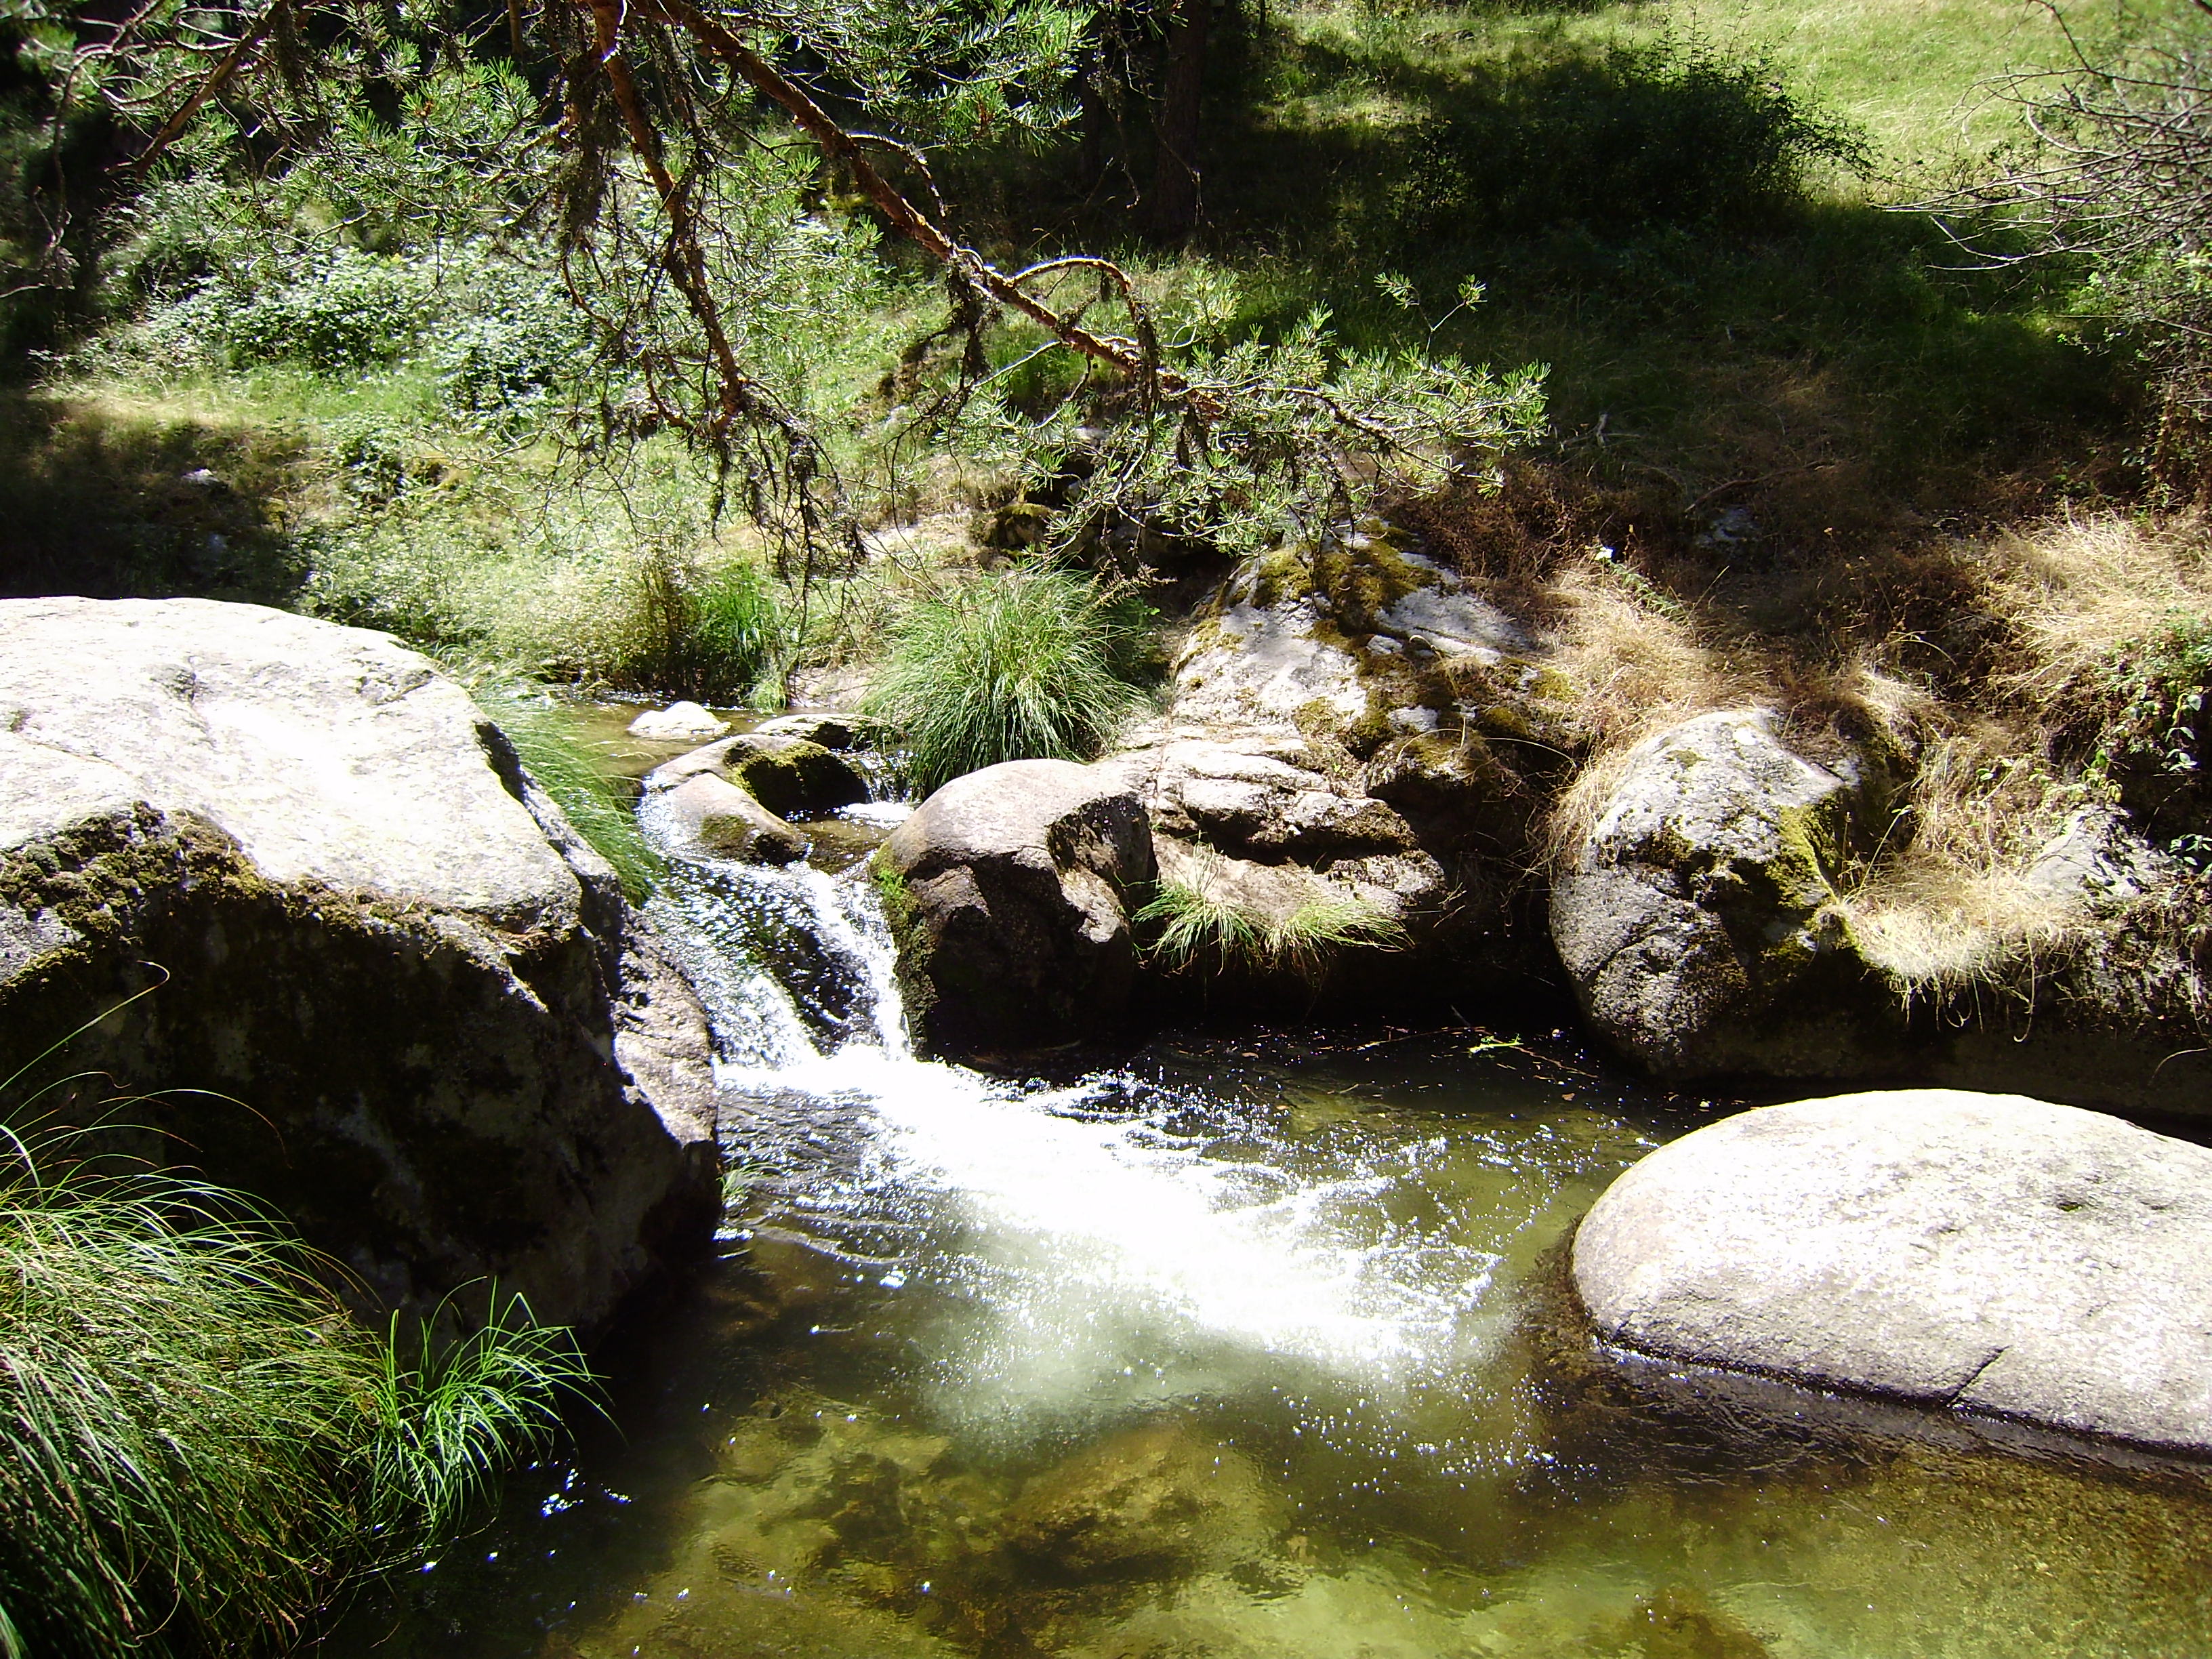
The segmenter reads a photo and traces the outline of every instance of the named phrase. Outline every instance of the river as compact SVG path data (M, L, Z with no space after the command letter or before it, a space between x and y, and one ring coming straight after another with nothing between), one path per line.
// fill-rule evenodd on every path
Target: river
M618 1346L608 1424L586 1425L574 1455L515 1476L498 1521L353 1609L325 1644L340 1654L666 1659L1062 1656L1073 1659L1891 1659L2212 1654L2212 1504L2191 1476L2018 1455L1942 1431L1844 1431L1844 1412L1809 1395L1690 1410L1579 1345L1562 1315L1559 1253L1572 1224L1615 1173L1723 1109L1652 1094L1588 1062L1565 1037L1508 1043L1481 1031L1176 1034L1082 1076L1010 1079L917 1060L907 1052L884 922L862 873L679 864L655 908L712 1006L733 1174L719 1263Z

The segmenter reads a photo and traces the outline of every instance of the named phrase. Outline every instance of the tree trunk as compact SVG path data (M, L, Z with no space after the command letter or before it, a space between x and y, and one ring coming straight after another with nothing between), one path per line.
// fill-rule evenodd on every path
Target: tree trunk
M1195 228L1200 207L1199 137L1201 88L1205 64L1209 0L1175 0L1166 34L1166 64L1156 124L1158 140L1152 204L1152 219L1155 232L1164 239L1181 239Z

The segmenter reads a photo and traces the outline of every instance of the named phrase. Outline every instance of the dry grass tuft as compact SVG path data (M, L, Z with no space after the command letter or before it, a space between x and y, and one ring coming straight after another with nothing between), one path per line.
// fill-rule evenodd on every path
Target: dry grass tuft
M1550 592L1558 607L1547 640L1552 667L1574 687L1578 718L1584 726L1589 758L1553 805L1547 837L1555 860L1580 844L1620 780L1627 753L1645 738L1695 715L1771 697L1770 681L1700 632L1683 610L1636 572L1595 550L1559 569Z
M1838 900L1863 957L1906 998L1941 997L1975 986L2032 983L2034 967L2087 937L2094 921L2085 897L2054 892L2029 880L2034 860L2066 828L2086 799L2082 786L2057 780L2040 764L2020 757L2018 732L2002 722L1984 720L1923 746L1912 784L1860 886Z
M2212 614L2212 526L2196 520L2154 528L2123 517L2107 515L2087 519L2068 518L2006 536L1990 548L1991 606L2015 631L2015 646L1999 672L1996 690L2010 702L2030 710L2052 710L2074 702L2085 686L2095 685L2122 648L2151 636L2180 616Z

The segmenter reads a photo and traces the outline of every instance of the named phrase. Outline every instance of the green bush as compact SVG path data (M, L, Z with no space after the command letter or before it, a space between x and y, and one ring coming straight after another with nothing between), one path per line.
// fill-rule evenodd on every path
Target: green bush
M502 429L514 429L559 406L592 355L588 329L574 307L550 278L537 272L479 261L430 356L441 384L453 409L480 423Z
M743 561L706 570L672 555L655 552L638 562L630 586L628 615L617 624L606 659L597 667L599 674L618 688L728 703L781 690L763 682L781 675L788 633L774 588L760 568Z
M519 1302L461 1344L439 1352L426 1328L403 1358L396 1328L380 1336L355 1325L327 1286L337 1269L236 1194L112 1156L98 1131L35 1133L15 1112L0 1170L0 1649L9 1658L278 1649L346 1577L397 1565L456 1526L497 1468L554 1437L562 1391L588 1385L588 1372L568 1334L534 1327Z
M1615 46L1599 52L1530 49L1475 73L1420 134L1403 216L1428 234L1455 241L1474 234L1525 234L1575 223L1605 237L1654 225L1742 224L1768 215L1798 195L1808 168L1824 163L1863 170L1869 162L1863 140L1847 126L1813 112L1762 62L1727 60L1698 42L1668 41L1645 46Z
M430 278L411 262L347 252L336 256L280 287L251 294L241 305L223 304L219 313L233 353L241 362L293 362L323 374L352 374L394 362L416 345L433 313L434 290Z
M863 710L902 735L911 781L926 793L963 774L1005 761L1029 758L1091 759L1144 701L1137 684L1148 631L1124 594L1063 570L1030 568L984 577L915 605L893 629L891 657L872 678Z

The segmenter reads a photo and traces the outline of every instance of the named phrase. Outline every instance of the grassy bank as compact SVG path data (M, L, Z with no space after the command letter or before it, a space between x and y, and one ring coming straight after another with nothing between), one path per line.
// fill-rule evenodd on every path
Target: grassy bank
M1121 256L1172 339L1281 338L1322 307L1346 348L1547 368L1546 425L1504 467L1503 487L1406 495L1396 516L1532 622L1584 689L1603 756L1680 712L1750 697L1782 703L1808 733L1886 724L1936 757L1916 811L1927 824L2002 817L2008 851L1929 830L1914 855L1967 874L2017 862L2099 783L2100 733L2189 695L2179 647L2206 602L2192 532L2146 465L2147 407L2134 364L2084 319L2083 270L2060 260L1978 269L1905 201L1989 169L2021 128L1988 77L2057 60L2051 14L2021 0L1747 0L1441 5L1304 1L1246 10L1217 33L1203 100L1204 218L1178 249L1146 244L1125 199L1148 159L1142 130L1125 131L1103 179L1085 179L1073 144L950 157L939 179L978 246L1012 263L1084 246ZM1129 675L1063 674L1013 738L985 730L1006 714L927 695L957 656L929 629L1048 529L1066 480L1029 471L1005 422L932 425L933 399L973 376L1009 421L1048 409L1081 382L1077 362L1025 323L992 324L979 362L899 349L945 320L942 290L861 212L785 167L761 198L808 208L781 289L747 298L735 321L764 374L817 425L865 539L858 565L798 568L672 434L555 419L562 346L544 280L487 251L345 264L241 290L232 321L192 295L142 305L0 407L0 467L16 504L17 590L204 593L276 603L394 631L475 674L772 705L802 684L961 725L963 756L1095 746ZM1868 913L1945 914L1933 866L1869 890ZM2158 605L2112 619L2110 569L2158 570ZM647 866L611 840L635 886Z
M41 1131L21 1102L6 1117L9 1154L0 1168L0 1273L9 1287L8 1317L0 1329L0 1653L18 1657L283 1650L351 1579L402 1566L471 1519L503 1468L558 1435L560 1405L590 1381L568 1334L534 1327L518 1304L468 1338L359 1328L329 1288L338 1272L242 1196L126 1158L115 1133Z

